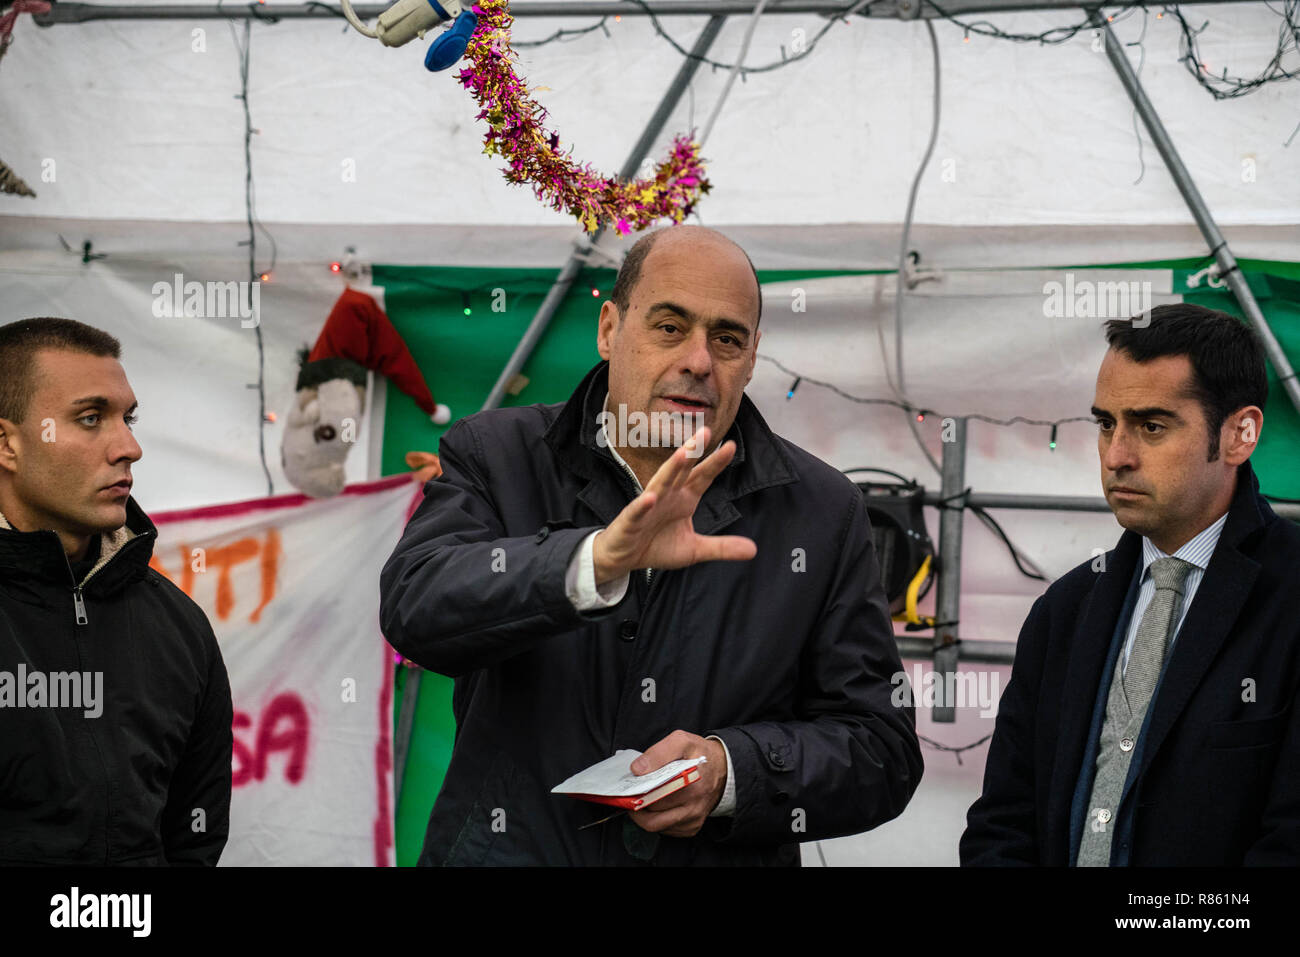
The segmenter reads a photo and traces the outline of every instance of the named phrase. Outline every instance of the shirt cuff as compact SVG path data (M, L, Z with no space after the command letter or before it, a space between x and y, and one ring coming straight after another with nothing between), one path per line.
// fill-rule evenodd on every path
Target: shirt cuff
M736 792L732 761L729 750L725 742L718 736L709 736L709 740L718 741L723 746L727 764L727 778L723 794L716 808L710 813L709 817L733 817L736 805Z
M592 611L613 607L624 599L631 576L626 574L620 578L598 586L595 581L594 560L594 543L598 530L586 537L575 551L566 570L565 587L568 598L578 611Z

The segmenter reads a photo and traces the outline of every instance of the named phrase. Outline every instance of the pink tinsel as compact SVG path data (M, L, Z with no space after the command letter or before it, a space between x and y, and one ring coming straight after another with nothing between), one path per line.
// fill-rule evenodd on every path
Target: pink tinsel
M697 144L685 134L675 137L671 155L657 166L654 176L627 183L598 175L589 165L576 163L568 151L559 151L559 134L545 130L546 110L529 96L527 87L514 73L510 31L513 20L508 11L508 0L482 0L472 8L480 20L464 55L470 66L457 73L457 79L473 94L481 108L477 118L487 120L484 153L501 156L506 162L505 177L511 183L531 183L536 196L557 210L567 210L590 234L602 223L613 226L620 235L646 228L665 217L679 224L687 217L701 194L710 190Z

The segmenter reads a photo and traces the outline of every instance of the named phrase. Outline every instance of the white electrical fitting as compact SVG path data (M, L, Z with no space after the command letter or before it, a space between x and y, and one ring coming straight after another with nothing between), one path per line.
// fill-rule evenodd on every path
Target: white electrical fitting
M461 0L448 0L444 3L433 3L428 0L398 0L378 17L373 28L367 27L356 15L349 0L341 0L344 15L352 26L364 36L378 39L387 46L396 47L422 37L428 29L456 18L461 12Z

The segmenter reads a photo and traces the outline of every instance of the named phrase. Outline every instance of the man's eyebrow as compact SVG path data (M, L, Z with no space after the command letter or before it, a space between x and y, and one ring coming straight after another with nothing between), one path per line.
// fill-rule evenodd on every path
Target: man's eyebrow
M1176 420L1181 420L1180 416L1175 412L1165 407L1154 407L1128 408L1122 410L1122 414L1128 418L1137 419L1166 418Z
M105 397L101 396L89 396L73 400L70 404L71 407L76 407L89 406L93 407L106 408L112 405L111 401ZM129 413L134 412L138 407L138 401L133 403L126 411Z
M1181 422L1181 417L1175 412L1166 408L1152 406L1154 407L1130 408L1121 409L1121 413L1125 418L1136 419L1167 418ZM1096 417L1115 418L1110 412L1094 406L1091 409L1091 414Z
M700 317L688 309L671 301L660 301L651 305L647 311L647 316L663 311L670 311L693 323L701 321ZM742 334L748 337L751 333L749 327L737 320L724 317L720 317L706 322L710 328L730 331Z

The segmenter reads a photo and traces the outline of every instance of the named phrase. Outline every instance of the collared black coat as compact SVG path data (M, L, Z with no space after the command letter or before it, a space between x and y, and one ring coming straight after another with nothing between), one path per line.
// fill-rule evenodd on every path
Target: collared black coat
M232 776L232 706L227 675L214 634L202 610L171 582L148 566L157 532L135 500L128 498L126 527L133 535L80 584L85 622L78 624L72 567L54 531L21 532L0 527L0 672L19 673L102 672L102 714L87 717L85 707L0 707L0 864L117 865L216 864L227 840Z
M395 649L430 670L456 678L453 706L458 728L451 762L431 815L421 864L798 864L798 842L862 832L900 814L919 782L923 768L911 710L891 704L891 678L901 670L861 494L841 473L772 433L747 397L728 436L738 442L737 456L704 494L693 520L698 533L746 535L757 543L757 557L749 562L712 562L677 570L634 572L625 598L610 611L578 613L564 592L565 570L581 539L612 521L635 494L631 479L594 438L607 386L607 363L590 372L567 403L491 411L463 418L441 438L442 476L432 482L381 576L382 630ZM652 837L622 817L583 829L613 810L549 792L566 777L625 748L644 750L676 729L723 738L734 762L738 804L733 818L712 818L695 838Z
M1276 516L1258 492L1258 482L1248 462L1238 468L1238 486L1221 536L1166 662L1119 815L1129 825L1116 832L1111 863L1146 865L1228 866L1300 864L1300 710L1295 706L1300 682L1300 528ZM1127 530L1103 563L1087 561L1058 580L1035 602L1020 634L1011 679L1003 695L986 766L982 795L971 808L960 848L963 865L1071 865L1072 804L1083 768L1100 682L1109 682L1108 651L1141 556L1141 536Z

